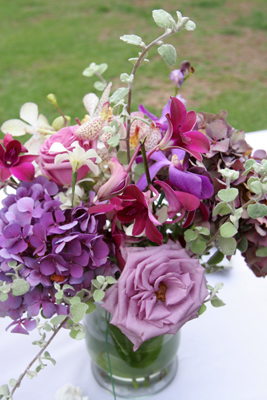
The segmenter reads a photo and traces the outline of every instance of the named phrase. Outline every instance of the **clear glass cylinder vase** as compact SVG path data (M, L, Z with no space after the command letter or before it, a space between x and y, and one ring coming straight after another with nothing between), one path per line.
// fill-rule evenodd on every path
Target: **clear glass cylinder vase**
M112 393L112 386L111 373L116 394L118 397L135 399L152 396L156 393L162 390L172 381L176 374L178 363L176 354L179 346L180 338L180 331L175 335L163 335L150 339L142 344L137 351L133 352L133 345L125 335L116 327L110 324L108 325L109 315L102 307L98 307L92 314L87 315L84 321L87 348L92 360L92 368L94 377L101 387L107 391Z

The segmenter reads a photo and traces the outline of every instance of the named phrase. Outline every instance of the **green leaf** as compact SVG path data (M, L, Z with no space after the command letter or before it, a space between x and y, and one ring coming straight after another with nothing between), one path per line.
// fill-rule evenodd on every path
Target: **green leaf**
M213 216L215 216L219 214L222 215L226 215L230 213L231 213L232 209L231 208L228 204L224 202L219 202L215 207L213 211Z
M62 290L58 291L55 295L55 298L59 300L61 300L63 298L63 294L64 295Z
M193 21L189 20L185 25L185 29L189 31L195 30L196 29L196 25Z
M224 254L219 250L217 250L210 258L207 263L209 265L215 265L220 263L224 258Z
M173 45L167 44L163 44L158 48L158 52L166 63L171 67L176 63L177 53L176 55L176 50Z
M96 72L97 72L101 75L107 70L108 66L108 64L107 63L103 63L101 64L96 66Z
M142 42L142 38L136 35L132 35L134 34L130 35L124 35L120 37L121 40L129 44L133 45L140 46Z
M98 289L101 288L101 284L97 281L99 280L93 279L92 278L91 284L94 284L92 285Z
M26 281L23 279L16 279L12 284L12 295L15 296L19 296L23 295L28 292L30 288L30 284Z
M256 256L261 257L267 257L267 247L260 247L262 248L258 248L256 252Z
M138 60L138 58L136 57L134 58L129 58L128 61L132 63L134 66ZM140 66L145 64L149 63L149 60L147 59L143 59L142 64L141 62Z
M152 15L155 22L159 27L166 29L173 29L176 25L176 23L172 16L169 13L162 9L158 9L160 10L153 10Z
M200 308L199 307L198 314L199 316L203 314L206 310L207 308L205 304L203 303Z
M70 306L70 312L72 316L72 319L74 323L77 323L82 320L85 314L87 309L88 309L88 305L84 303L76 303Z
M104 284L106 280L104 276L98 275L100 276L96 276L98 277L96 278L101 285L105 285Z
M97 302L101 301L104 297L105 296L105 292L102 290L97 290L93 293L93 297L96 302Z
M103 91L105 89L106 85L107 84L101 81L96 81L94 84L95 89L100 90L98 91Z
M88 305L88 310L87 308L86 314L90 314L92 312L96 309L96 305L94 304L92 300L89 301L85 303Z
M244 253L247 249L248 245L248 241L245 235L244 234L241 238L240 242L239 240L237 247L239 251L240 249L241 253Z
M32 371L28 370L26 376L28 377L26 378L32 379L37 376L37 373L34 371Z
M122 73L120 76L120 80L124 83L129 83L133 82L134 76L133 74L129 75L126 73Z
M0 296L0 301L3 302L7 300L8 298L8 294L6 293L1 293Z
M119 143L120 139L120 135L119 133L117 134L116 135L111 137L107 142L111 147L116 147Z
M80 340L84 339L85 335L85 332L83 331L72 329L70 332L70 334L69 334L71 338L78 340Z
M222 251L224 255L232 255L235 253L236 247L236 242L234 238L229 238L219 237L219 243L221 250Z
M206 243L203 241L197 240L199 241L195 241L191 243L190 247L192 251L196 254L201 254L205 251L206 247Z
M66 317L66 315L59 315L57 316L56 316L50 320L50 323L54 326L56 326L60 324Z
M189 229L184 232L184 238L186 242L190 242L196 240L198 236L198 233L190 229Z
M248 181L247 180L247 184L249 188L253 193L260 194L262 193L262 184L259 179L259 178L254 177L250 177Z
M211 300L211 302L212 306L216 307L220 307L225 305L225 303L220 299L216 296L214 296Z
M235 226L230 222L225 222L220 228L220 233L223 238L230 238L234 236L237 232L237 230Z
M110 102L115 103L115 104L125 97L128 93L129 92L129 88L121 87L114 92L110 98Z
M265 217L267 214L267 207L265 204L255 203L257 204L249 205L247 209L247 210L250 217L254 219Z
M69 299L70 304L80 303L81 302L81 298L79 296L75 296Z
M107 276L106 278L106 282L109 284L114 284L118 281L116 279L111 276Z
M230 188L228 189L223 189L218 192L218 197L223 201L227 203L230 202L234 201L238 194L238 189L236 188Z
M8 385L7 384L3 384L5 385L0 386L0 395L8 396L10 392L9 391Z
M9 385L10 387L14 387L16 385L17 381L14 379L10 379L9 381Z
M117 158L120 163L124 165L126 165L128 163L127 158L127 152L125 151L119 151L117 154ZM131 159L134 153L135 149L131 149L130 151Z

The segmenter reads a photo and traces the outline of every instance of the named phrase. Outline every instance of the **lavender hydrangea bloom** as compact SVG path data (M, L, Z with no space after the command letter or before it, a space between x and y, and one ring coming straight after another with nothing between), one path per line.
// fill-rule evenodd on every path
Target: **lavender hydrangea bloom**
M55 282L62 284L71 284L76 292L82 288L90 289L91 281L97 274L96 269L105 270L110 264L108 257L112 246L104 241L103 228L106 222L106 215L97 209L90 212L91 204L85 205L81 203L79 207L64 210L60 209L61 203L57 195L59 190L56 184L43 177L38 177L32 182L22 182L15 193L8 196L2 202L3 206L0 212L0 281L10 282L11 277L6 274L14 271L8 263L15 260L23 266L18 272L21 277L29 283L30 289L25 295L13 297L9 292L8 300L0 303L0 316L9 316L15 319L13 332L27 333L27 326L31 328L31 318L37 316L41 309L44 316L49 318L56 314L68 314L68 305L63 303L58 305L55 298L56 291L54 286ZM91 193L90 200L96 195ZM23 317L26 311L28 319Z

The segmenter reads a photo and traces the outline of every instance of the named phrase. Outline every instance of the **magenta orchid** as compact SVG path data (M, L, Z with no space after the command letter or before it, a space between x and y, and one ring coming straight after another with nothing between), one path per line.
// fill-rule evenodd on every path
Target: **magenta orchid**
M188 152L201 162L202 157L200 153L205 153L209 151L209 141L205 135L201 132L192 130L196 123L197 117L195 111L187 111L183 103L174 97L171 97L170 114L166 115L168 122L168 128L166 133L160 143L158 144L157 149L164 151L174 148L180 148Z
M38 156L32 155L19 155L28 151L18 140L14 140L10 134L6 134L3 140L3 144L4 145L0 144L0 178L2 182L6 181L13 174L17 179L25 181L32 181L34 177L35 169L32 163Z

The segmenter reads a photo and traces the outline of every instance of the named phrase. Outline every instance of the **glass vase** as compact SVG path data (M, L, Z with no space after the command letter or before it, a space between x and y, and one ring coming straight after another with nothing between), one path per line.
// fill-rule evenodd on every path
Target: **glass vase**
M152 396L156 393L162 390L172 381L176 374L178 363L176 355L180 340L180 331L175 335L163 335L148 340L141 345L136 352L133 351L133 345L125 335L116 327L108 323L110 316L105 310L98 306L94 312L86 316L84 322L87 347L92 360L92 370L95 378L102 388L111 393L113 391L112 386L111 373L116 394L118 397L135 399Z

